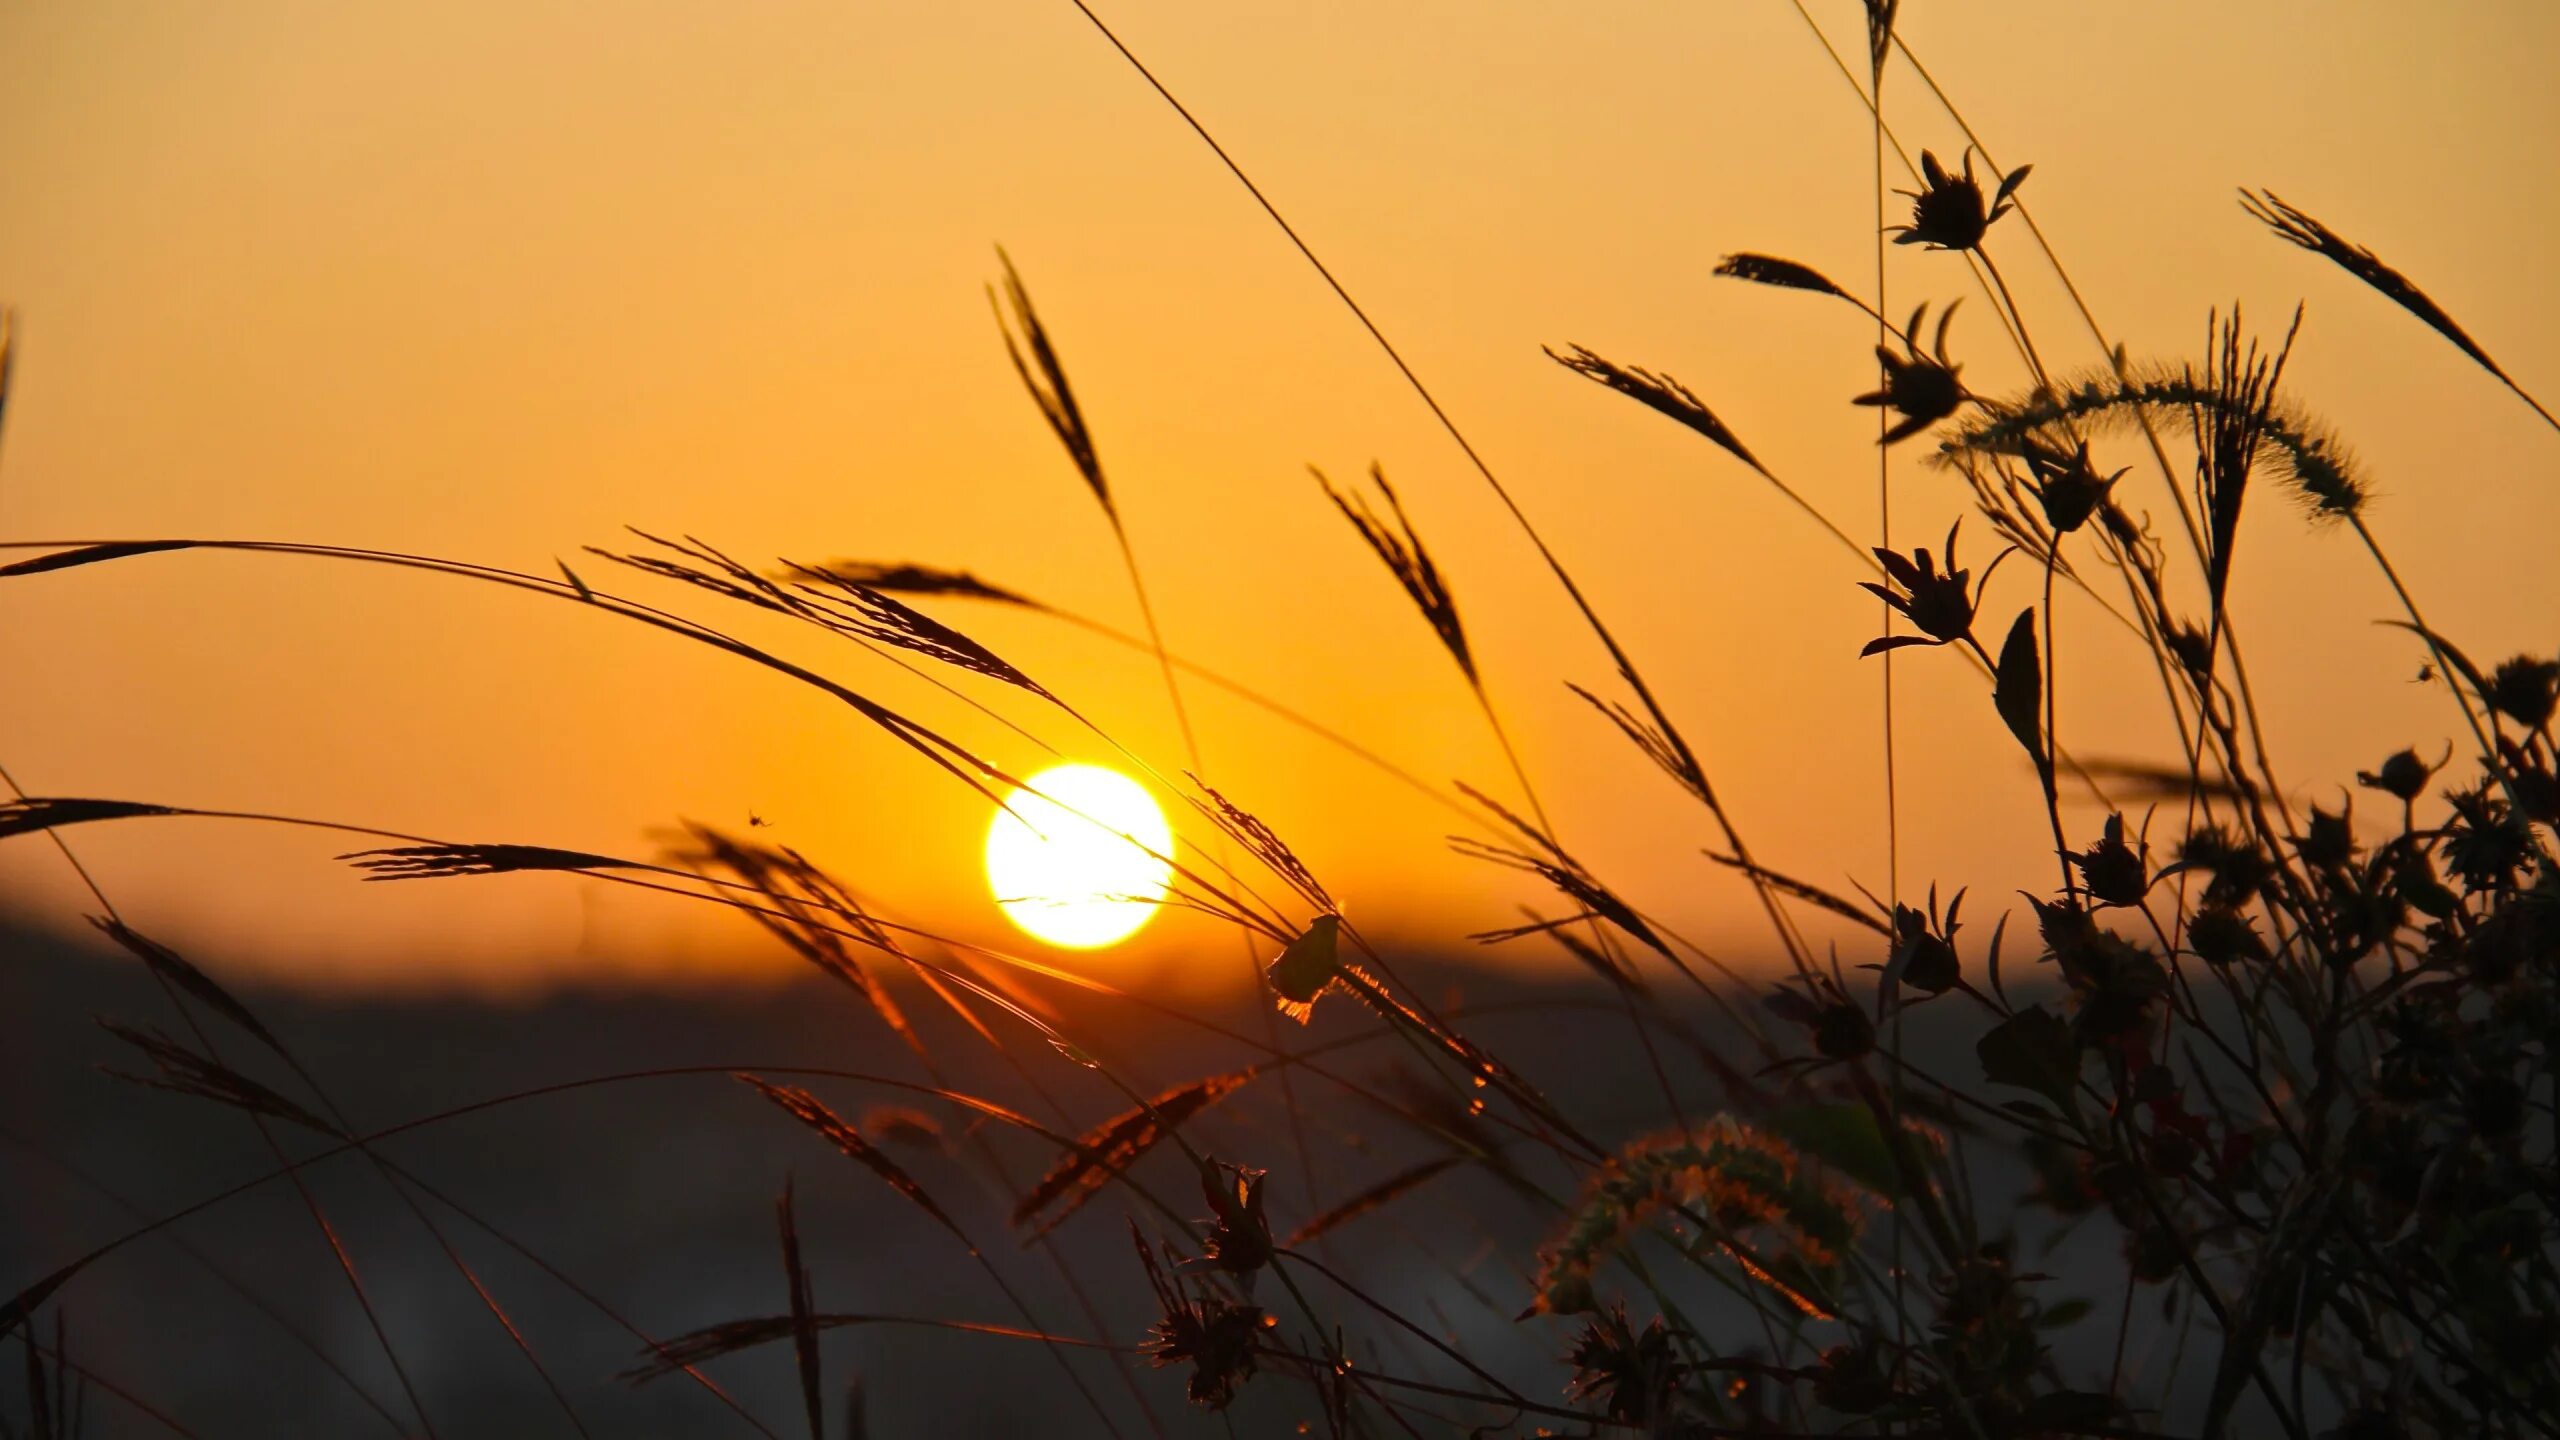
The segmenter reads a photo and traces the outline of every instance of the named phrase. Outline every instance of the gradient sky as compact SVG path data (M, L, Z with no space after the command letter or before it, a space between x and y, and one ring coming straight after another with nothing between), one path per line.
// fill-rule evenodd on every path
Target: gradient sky
M1608 668L1480 480L1269 220L1065 0L923 5L464 3L425 6L0 3L0 297L18 308L22 347L0 478L0 538L276 537L392 547L539 570L630 525L699 535L743 555L945 562L1123 627L1137 615L1106 526L1013 379L983 293L1001 242L1021 265L1081 390L1173 649L1269 691L1427 776L1517 793L1452 667L1306 475L1386 465L1450 578L1492 685L1565 839L1627 892L1738 957L1760 943L1745 891L1695 858L1713 828L1562 689ZM1845 306L1710 278L1724 251L1779 252L1873 292L1866 114L1787 0L1107 3L1098 7L1229 146L1399 342L1625 635L1764 858L1827 882L1885 882L1874 606L1849 559L1725 455L1541 357L1569 340L1685 379L1776 469L1863 538L1875 527L1871 328ZM2097 6L1911 3L1903 32L2005 164L2035 163L2024 193L2102 320L2140 356L2193 354L2211 308L2238 300L2265 327L2310 303L2291 388L2350 437L2381 493L2372 521L2439 626L2484 660L2560 640L2550 581L2559 437L2417 322L2242 216L2233 187L2268 184L2419 279L2528 387L2560 394L2560 276L2550 264L2560 11L2540 4L2185 3ZM447 836L638 852L679 817L742 827L752 810L898 912L1010 945L976 868L988 808L825 701L714 656L550 602L327 562L192 554L21 580L0 593L0 758L30 790L303 814ZM133 921L224 965L335 985L535 987L607 976L706 977L772 967L732 920L565 879L364 887L312 836L179 821L70 832ZM2433 753L2454 725L2361 552L2267 496L2250 510L2233 591L2282 775L2311 800L2405 743ZM1370 928L1437 942L1506 922L1535 889L1445 852L1452 816L1267 716L1194 688L1208 774L1280 830ZM1903 876L1998 894L2050 881L2034 787L1970 671L1927 652L1901 662ZM1150 659L1036 617L942 608L1168 771L1181 749ZM2064 741L2088 755L2175 753L2141 660L2067 603L2058 690ZM1036 750L876 660L785 636L856 684L1027 770ZM1233 942L1178 920L1089 965L1124 975L1232 974ZM2050 356L2097 358L2014 220L1993 241ZM76 928L81 900L46 846L0 845L0 897L34 923ZM1894 452L1898 540L1935 540L1960 508L1914 445ZM2000 392L2021 380L1978 294L1953 329L1969 383ZM1954 155L1962 136L1898 63L1885 102L1907 143ZM1966 293L1955 258L1895 252L1891 307ZM693 602L588 561L589 579L650 600ZM1810 0L1853 54L1856 5ZM2027 604L2033 577L2012 567L1992 608ZM2174 526L2154 474L2129 495ZM1043 719L1061 750L1110 756Z

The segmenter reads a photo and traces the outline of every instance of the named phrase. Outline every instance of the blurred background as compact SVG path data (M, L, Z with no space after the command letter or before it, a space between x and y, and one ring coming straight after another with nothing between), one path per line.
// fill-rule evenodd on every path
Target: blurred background
M0 297L18 308L20 355L0 483L0 538L290 538L404 549L543 572L633 525L768 556L950 564L1128 631L1139 619L1107 527L1011 374L984 291L1008 246L1054 333L1094 428L1170 645L1433 780L1517 793L1453 666L1309 478L1384 465L1449 578L1489 680L1564 838L1628 894L1745 959L1760 934L1747 889L1696 859L1713 828L1562 684L1616 691L1602 656L1479 478L1266 216L1070 5L957 5L0 6ZM1780 253L1872 293L1870 137L1862 104L1790 4L1262 3L1202 7L1129 0L1106 15L1242 161L1409 356L1627 639L1761 855L1830 885L1885 883L1876 609L1850 556L1728 456L1544 359L1570 341L1689 382L1776 471L1863 540L1877 532L1871 325L1843 305L1710 277L1729 250ZM2290 385L2355 444L2382 495L2373 521L2438 626L2483 659L2550 644L2554 617L2514 603L2507 578L2543 567L2560 503L2540 422L2432 333L2241 214L2234 187L2268 184L2421 280L2526 385L2560 372L2549 159L2560 103L2538 76L2560 16L2543 5L2173 4L2070 8L1912 5L1902 32L2023 190L2101 322L2137 356L2192 356L2217 305L2273 330L2309 301ZM702 651L539 599L329 562L196 554L12 582L0 599L0 756L30 790L291 813L443 836L643 853L680 818L740 827L751 813L887 902L969 938L1009 936L975 864L990 808L822 699ZM80 843L122 904L224 966L336 989L535 991L578 979L765 976L732 921L561 881L435 895L351 884L326 837L171 824L93 829ZM2370 565L2269 498L2233 581L2275 753L2304 797L2453 728L2440 688L2366 683L2420 663ZM1436 945L1507 920L1529 886L1444 850L1454 817L1317 739L1196 682L1188 688L1208 775L1286 835L1366 926ZM1998 892L2045 867L2033 788L1968 670L1927 653L1899 664L1903 874ZM1170 775L1185 761L1152 659L1037 616L943 608ZM2059 725L2078 752L2166 759L2177 750L2146 665L2066 597ZM1014 767L1037 753L950 698L848 649L799 646L848 680ZM0 846L0 894L26 925L76 935L82 900L45 846ZM1994 245L2058 368L2099 354L2014 222ZM1914 442L1893 452L1898 546L1936 542L1963 507ZM1159 984L1188 979L1215 927L1164 923L1092 963ZM2023 377L1977 293L1951 332L1968 384L2003 394ZM1899 62L1885 99L1903 142L1953 158L1963 136ZM1887 309L1969 294L1956 257L1894 250ZM981 697L1081 758L1117 758L991 685ZM592 582L704 612L682 593L579 559ZM1811 7L1857 65L1857 6ZM2127 494L2175 530L2147 465Z

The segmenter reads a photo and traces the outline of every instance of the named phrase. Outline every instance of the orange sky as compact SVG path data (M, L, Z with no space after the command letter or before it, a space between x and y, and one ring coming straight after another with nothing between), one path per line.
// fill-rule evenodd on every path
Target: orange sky
M0 480L0 537L280 537L394 547L539 570L630 525L694 533L743 555L937 560L1127 627L1136 615L1106 527L1011 376L982 292L1001 241L1020 263L1079 385L1174 648L1272 692L1418 771L1511 793L1498 753L1433 639L1305 476L1385 464L1450 577L1487 672L1566 840L1627 892L1737 955L1759 941L1742 889L1694 860L1712 828L1562 690L1607 668L1480 481L1269 221L1064 0L946 6L509 4L421 7L0 4L0 296L18 307L22 348ZM1550 365L1537 346L1575 341L1689 381L1776 469L1863 537L1874 530L1871 331L1847 308L1709 278L1725 250L1771 250L1873 290L1866 118L1786 1L1098 4L1255 174L1429 379L1625 635L1764 857L1828 882L1884 880L1874 609L1848 559L1719 451ZM2560 392L2560 279L2549 262L2560 10L2327 2L1906 5L1905 34L2009 166L2099 313L2139 355L2192 353L2211 307L2238 298L2266 325L2311 302L2291 388L2352 438L2382 493L2372 520L2440 627L2484 659L2555 642L2548 538L2560 530L2552 432L2419 324L2242 216L2233 187L2269 184L2420 279L2528 387ZM321 562L190 555L15 581L0 593L0 759L32 790L325 816L441 835L635 852L680 816L742 826L750 809L907 915L1010 945L976 869L987 808L824 701L720 659L558 604ZM180 822L69 832L136 923L224 962L336 985L501 985L724 968L743 931L669 903L538 877L455 888L357 885L311 837ZM2360 553L2270 500L2251 511L2233 588L2282 773L2312 799L2405 742L2433 751L2452 727ZM1195 689L1208 772L1293 841L1355 916L1379 931L1442 941L1506 921L1531 890L1444 851L1450 817L1298 732ZM2000 894L2048 876L2032 783L1968 670L1922 653L1902 678L1904 873ZM1169 771L1181 753L1151 661L1037 618L943 609ZM2066 605L2059 723L2084 754L2173 753L2132 658ZM861 654L791 641L859 685L1023 769L1034 749ZM0 894L45 926L78 924L59 858L24 840L0 847ZM2049 352L2095 355L2012 220L1993 239ZM1229 941L1177 921L1092 964L1127 974L1235 965ZM1958 506L1912 445L1895 453L1900 539L1935 538ZM2020 380L1978 295L1953 331L1969 383L2000 391ZM1886 103L1909 143L1955 152L1956 130L1898 67ZM1955 259L1897 251L1893 307L1965 293ZM1856 6L1818 0L1814 14L1851 41ZM2013 567L1993 608L2027 604L2032 577ZM2155 476L2132 498L2169 519Z

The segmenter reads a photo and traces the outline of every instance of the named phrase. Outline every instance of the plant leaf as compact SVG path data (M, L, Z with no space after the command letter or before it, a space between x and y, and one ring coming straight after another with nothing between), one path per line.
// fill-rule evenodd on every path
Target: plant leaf
M1075 1213L1108 1183L1173 1133L1174 1129L1262 1073L1257 1066L1204 1078L1166 1092L1119 1115L1077 1138L1068 1154L1052 1167L1016 1205L1012 1217L1015 1225L1031 1227L1025 1243L1048 1233Z
M169 807L136 802L92 799L28 797L0 804L0 839L79 823L179 813Z
M2089 1300L2078 1298L2070 1298L2045 1307L2033 1323L2040 1329L2064 1329L2084 1318L2093 1308Z
M1780 257L1744 252L1725 256L1715 268L1713 274L1781 288L1790 288L1848 298L1846 291L1812 268Z
M137 555L192 548L197 542L178 540L98 544L58 551L0 567L0 578L48 572Z
M1304 1024L1316 1000L1340 974L1338 947L1339 915L1327 913L1316 916L1304 933L1291 942L1266 970L1266 978L1278 997L1280 1012Z
M802 1260L795 1214L793 1184L787 1179L777 1203L780 1245L788 1284L794 1350L811 1440L826 1440L822 1394L822 1367L815 1323L811 1277Z
M1975 1050L1988 1080L2036 1091L2072 1114L2076 1109L2076 1086L2081 1057L2068 1023L2042 1005L2033 1005L2014 1014L1980 1038Z
M2000 716L2042 773L2050 769L2041 731L2042 679L2033 608L2021 611L2001 649L1996 670L1994 700Z
M1769 1124L1774 1131L1800 1149L1887 1199L1898 1199L1905 1190L1873 1111L1861 1103L1792 1106L1774 1113Z
M1286 1247L1295 1248L1378 1208L1460 1163L1466 1157L1451 1155L1436 1158L1408 1168L1366 1188L1301 1225L1282 1242Z
M91 921L101 932L145 962L150 969L253 1036L281 1056L288 1055L281 1041L240 1001L194 965L168 947L131 929L119 919L91 916Z
M810 1092L798 1087L774 1085L755 1076L741 1073L737 1077L834 1145L848 1157L867 1167L956 1237L974 1254L978 1251L958 1224L898 1165Z

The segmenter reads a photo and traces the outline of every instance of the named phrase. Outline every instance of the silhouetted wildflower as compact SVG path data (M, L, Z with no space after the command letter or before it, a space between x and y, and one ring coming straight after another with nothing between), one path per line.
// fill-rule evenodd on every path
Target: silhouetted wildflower
M1934 886L1928 913L1906 906L1896 906L1893 925L1894 943L1889 969L1900 983L1930 995L1942 994L1960 982L1961 961L1951 939L1960 926L1956 918L1964 896L1960 891L1941 918L1937 913Z
M2457 817L2444 848L2445 863L2472 892L2512 888L2522 867L2532 859L2534 848L2530 833L2486 787L2448 794Z
M2106 821L2101 839L2084 852L2070 854L2065 857L2080 874L2088 893L2101 904L2126 907L2139 905L2148 887L2145 858L2125 842L2122 815L2112 813Z
M1862 657L1909 645L1944 645L1969 638L1980 598L1993 570L2014 550L2004 549L1985 573L1982 587L1969 588L1970 572L1956 567L1956 546L1961 520L1949 530L1945 544L1946 570L1940 573L1927 546L1916 548L1909 557L1878 547L1873 552L1892 583L1859 582L1912 622L1922 634L1879 637L1862 648Z
M2047 523L2057 535L2077 531L2106 500L2115 484L2127 471L2122 469L2101 478L2095 471L2086 442L2080 442L2072 453L2064 454L2040 445L2029 445L2022 454L2034 479L2034 490Z
M1238 1276L1249 1276L1272 1261L1274 1245L1262 1204L1266 1171L1221 1163L1209 1156L1201 1161L1201 1183L1212 1212L1212 1227L1203 1244L1206 1261Z
M1987 210L1982 190L1972 171L1972 151L1966 152L1961 173L1947 172L1931 151L1922 151L1923 191L1896 191L1914 200L1912 223L1894 228L1897 244L1921 244L1936 250L1969 250L1978 247L1989 225L2012 209L2010 198L2032 169L2023 165L2003 178Z
M2492 708L2531 730L2548 725L2560 703L2560 662L2519 655L2501 664L2489 677L2484 697Z
M1889 445L1904 440L1955 413L1967 396L1959 377L1961 366L1950 361L1946 352L1946 332L1956 306L1951 304L1939 320L1930 354L1924 355L1917 346L1917 335L1927 308L1925 303L1915 311L1903 332L1907 356L1897 356L1888 345L1877 345L1877 355L1886 375L1881 388L1853 399L1852 404L1890 407L1904 418L1880 437L1879 444Z
M1188 1363L1193 1367L1187 1390L1194 1405L1221 1411L1232 1402L1241 1384L1255 1373L1259 1334L1271 1323L1262 1308L1233 1302L1203 1287L1194 1296L1179 1279L1166 1273L1133 1222L1132 1236L1162 1313L1141 1348L1157 1367Z
M2219 826L2202 826L2191 832L2181 844L2174 870L2203 870L2212 877L2203 897L2208 904L2239 905L2257 897L2272 880L2273 868L2268 856L2253 842Z
M1670 1417L1683 1367L1670 1333L1658 1316L1640 1332L1633 1330L1621 1303L1588 1321L1567 1357L1576 1372L1565 1386L1568 1397L1577 1402L1599 1400L1603 1415L1612 1420L1650 1426Z
M1823 1351L1814 1375L1814 1397L1825 1407L1848 1414L1867 1414L1887 1406L1895 1397L1894 1387L1873 1347L1866 1345L1836 1345Z
M2262 961L2268 958L2264 943L2256 932L2253 921L2231 907L2205 906L2197 910L2188 922L2187 945L2201 958L2214 965L2229 965L2245 961Z
M2294 848L2305 862L2317 868L2328 869L2344 866L2352 859L2355 848L2347 814L2326 812L2314 805L2304 833L2293 841Z
M2387 793L2405 802L2413 802L2422 793L2438 767L2428 766L2413 749L2405 748L2388 757L2373 771L2358 771L2358 784Z
M2096 924L2085 909L2068 902L2032 901L2049 952L2071 990L2076 1009L2072 1022L2075 1036L2085 1044L2098 1045L2128 1041L2144 1032L2168 986L2168 974L2156 956Z

